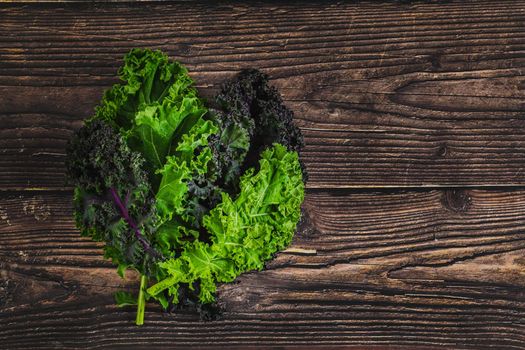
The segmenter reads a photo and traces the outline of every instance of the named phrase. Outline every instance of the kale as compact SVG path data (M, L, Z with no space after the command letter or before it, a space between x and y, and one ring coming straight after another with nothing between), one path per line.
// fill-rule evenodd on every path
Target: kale
M251 167L256 166L261 152L275 143L283 144L289 151L300 152L304 145L303 136L293 121L293 112L285 106L277 89L268 84L268 76L256 69L246 69L222 85L221 89L215 98L214 118L221 127L222 133L219 142L211 143L218 151L214 151L215 158L222 167L222 178L226 179L225 187L229 188L242 172ZM228 140L234 140L233 146L239 143L249 148L231 147L232 143ZM306 171L301 163L303 174L306 177Z
M119 274L123 276L124 270L131 266L143 275L157 275L158 263L163 255L153 245L157 221L155 199L146 173L143 169L144 159L138 152L131 151L121 135L103 121L94 121L81 128L70 142L67 149L66 167L69 181L76 186L74 198L75 221L83 236L90 236L93 240L105 242L104 255L118 265ZM143 314L139 312L137 320L138 324Z
M166 309L194 305L204 314L213 313L217 283L233 281L242 272L263 268L264 262L289 244L300 217L300 207L304 197L305 172L299 160L299 153L303 145L302 135L293 122L293 114L284 104L277 90L269 85L267 76L256 70L246 70L224 84L212 107L208 109L203 100L199 98L186 69L159 51L133 49L124 58L124 65L118 70L122 83L114 86L106 92L93 117L77 132L68 146L66 166L70 181L75 187L74 201L76 222L83 235L105 243L104 256L114 260L122 277L127 268L136 269L141 275L138 297L121 291L115 297L119 306L137 305L137 324L143 324L145 302L153 297Z
M120 265L134 265L142 269L145 253L156 259L161 255L149 244L156 222L155 200L145 172L142 167L144 160L139 153L131 151L120 135L104 122L96 121L85 126L78 131L68 146L66 164L69 181L76 186L75 199L77 225L81 228L84 235L91 236L96 240L108 242L105 249L108 255Z
M180 282L191 285L198 280L200 288L199 298L202 303L212 303L215 299L216 286L218 282L230 282L243 272L255 269L262 269L266 260L270 259L273 254L287 246L290 242L300 217L300 209L304 196L304 186L297 153L288 151L284 146L276 144L262 153L258 173L252 167L240 178L240 193L234 200L226 193L222 192L222 202L213 209L203 219L203 225L211 233L211 244L198 241L189 242L180 256L160 263L161 267L166 269L169 276L148 289L149 294L156 295L167 288L170 295L177 295Z

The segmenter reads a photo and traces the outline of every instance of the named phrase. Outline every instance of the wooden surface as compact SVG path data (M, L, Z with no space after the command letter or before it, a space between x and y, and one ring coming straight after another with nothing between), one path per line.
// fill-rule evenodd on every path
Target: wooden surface
M281 4L204 3L74 5L0 4L0 348L59 348L202 347L224 346L230 348L266 347L324 349L339 347L358 349L525 349L525 187L525 47L525 3L521 1L344 3L320 2ZM115 73L123 55L132 47L157 47L187 65L204 96L212 96L221 81L245 67L259 67L269 74L296 115L296 122L306 137L304 160L310 175L304 208L310 220L301 226L291 248L304 248L317 253L283 252L268 264L266 271L242 275L236 282L219 287L220 299L225 311L223 320L203 323L192 313L163 314L158 306L148 304L145 327L134 327L134 310L115 308L111 293L123 288L136 288L136 275L121 281L112 265L101 257L100 245L80 237L72 222L71 189L64 186L64 145L91 112L105 89L117 81Z

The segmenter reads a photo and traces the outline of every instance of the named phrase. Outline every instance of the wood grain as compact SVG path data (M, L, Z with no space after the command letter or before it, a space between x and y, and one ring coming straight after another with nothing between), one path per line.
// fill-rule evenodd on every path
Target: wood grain
M105 89L117 81L115 74L123 55L133 47L149 47L161 49L188 66L204 96L211 97L221 82L242 68L258 67L271 75L273 84L280 88L287 103L296 112L296 121L305 134L307 146L303 156L310 175L309 188L525 185L522 166L525 162L524 76L525 54L525 5L520 1L480 1L439 3L359 3L353 4L314 2L303 4L238 4L188 3L133 5L59 5L0 6L0 39L0 186L5 189L38 188L60 188L64 186L63 165L65 143L84 118L89 117Z
M525 279L523 274L525 246L525 191L448 190L398 191L369 193L309 191L303 208L311 219L300 227L292 248L316 249L316 254L280 253L264 271L244 274L234 283L221 286L219 290L220 301L225 311L223 320L203 323L192 313L163 314L158 306L149 303L145 327L137 328L133 325L134 309L116 309L111 295L120 288L133 289L137 286L136 276L128 275L128 281L119 279L110 263L102 259L99 245L79 236L73 228L70 192L5 192L0 199L0 269L3 279L0 294L0 342L7 348L33 348L46 343L48 347L85 348L140 346L258 346L356 345L433 347L519 349L525 347Z
M136 4L0 4L0 347L7 349L62 348L197 348L362 349L525 349L525 193L524 186L525 152L525 4L521 1L376 2L220 3L202 1ZM145 325L139 328L133 324L135 310L115 307L112 295L116 290L137 290L137 276L129 272L125 281L118 277L112 264L101 257L101 245L79 236L72 219L71 192L64 182L64 149L68 139L92 113L104 90L117 81L116 72L123 55L135 46L161 49L187 66L203 96L211 99L223 80L248 67L257 67L268 73L295 114L307 144L302 156L310 175L304 210L306 214L290 249L280 253L260 272L251 272L218 289L224 319L202 323L196 314L185 311L165 315L158 305L148 304Z

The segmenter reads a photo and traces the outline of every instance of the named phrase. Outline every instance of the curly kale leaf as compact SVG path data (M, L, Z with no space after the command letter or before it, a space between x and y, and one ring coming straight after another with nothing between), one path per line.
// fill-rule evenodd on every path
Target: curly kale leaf
M195 150L204 161L199 163L208 170L200 172L190 171L189 158L185 161L180 158L169 159L165 167L177 170L169 172L174 176L164 178L166 186L165 201L157 194L157 198L162 204L171 201L171 205L160 211L177 213L179 221L191 222L190 229L186 226L169 223L159 229L163 241L171 248L183 245L191 238L207 241L213 238L205 224L200 223L205 215L221 201L223 192L235 197L240 192L239 179L243 169L253 166L262 151L276 142L282 142L289 151L299 151L304 143L300 131L292 122L293 114L284 104L276 89L268 85L268 77L257 70L246 70L224 84L216 99L218 108L210 110L206 118L214 123L216 129L207 135L208 143L202 142Z
M217 174L217 184L219 187L231 190L235 188L240 175L240 170L250 146L250 137L248 131L239 123L227 118L223 112L215 110L210 110L210 116L218 126L219 132L210 138L209 143L213 156L211 166L215 174Z
M220 133L210 140L210 146L214 155L213 165L221 180L220 185L230 193L235 193L238 189L237 185L240 174L246 169L256 165L261 152L275 143L279 143L285 146L288 150L300 152L304 144L302 134L293 122L293 112L285 106L279 93L275 87L269 85L267 75L255 69L249 69L242 71L232 79L223 84L221 90L215 99L216 108L210 110L210 117L219 125ZM306 175L305 170L302 175Z
M217 189L221 189L234 196L239 190L239 178L242 172L252 166L256 166L260 153L274 143L279 143L285 146L288 150L299 152L303 145L303 138L301 132L293 123L293 112L285 106L277 90L268 84L268 76L255 69L249 69L241 72L232 79L223 84L221 90L215 99L215 108L210 109L206 117L217 125L218 131L209 137L209 146L213 156L209 163L209 171L208 176L191 181L189 189L191 196L190 206L199 214L214 207L220 199ZM210 178L209 174L214 174L216 179ZM303 168L303 176L307 176ZM196 215L197 220L202 216Z
M254 168L250 169L240 178L240 193L234 201L228 193L222 192L222 201L203 218L203 226L210 232L211 244L198 241L188 242L179 257L162 262L160 266L166 270L169 276L147 290L154 296L167 289L170 295L178 296L180 284L192 285L199 281L199 297L201 302L208 303L213 302L217 283L231 281L241 273L255 269L262 269L266 260L270 259L273 254L287 246L290 242L300 217L300 208L304 195L304 187L297 152L289 151L279 143L261 153L259 169L256 174Z
M213 185L216 175L207 168L212 156L211 151L208 145L208 138L217 132L217 127L210 121L199 119L187 134L183 135L176 147L173 155L167 157L167 161L163 168L158 170L162 177L156 197L158 211L164 223L159 229L159 238L165 249L170 250L172 254L176 253L182 239L198 238L201 217L210 210L202 204L205 198L212 198L214 193L219 193L219 188Z
M202 205L220 191L215 185L216 175L212 170L208 171L208 163L211 158L211 152L208 146L208 139L218 131L213 121L203 119L207 111L193 86L193 81L183 66L176 62L171 62L163 52L144 49L133 49L124 57L124 66L120 68L119 75L126 84L117 84L106 92L94 118L108 121L124 135L128 144L132 150L140 152L146 160L145 168L149 173L153 189L156 193L156 203L161 225L157 230L164 253L168 254L179 245L179 241L185 236L194 237L201 218L210 209Z
M115 85L105 93L101 105L97 107L94 119L104 120L120 130L127 137L127 141L132 150L140 152L146 160L146 168L150 170L150 175L154 176L155 171L162 168L166 162L166 156L174 153L176 144L202 117L207 111L193 86L193 81L189 76L186 69L177 62L171 62L163 52L144 49L133 49L124 58L124 64L119 70L119 76L126 83Z
M291 151L299 151L305 143L299 129L293 124L293 112L285 106L277 89L268 84L268 76L256 69L248 69L242 71L233 79L223 84L221 91L216 98L216 102L225 112L227 119L237 122L247 130L253 143L255 140L256 146L263 145L268 146L274 143L279 143L287 147Z
M106 242L105 255L119 265L120 273L128 266L133 266L145 274L157 269L153 262L160 255L151 244L157 220L155 202L147 176L142 167L144 160L139 153L131 151L122 137L112 127L101 121L95 121L81 128L76 134L68 146L66 164L69 181L76 186L74 199L76 223L83 235L90 236L93 240Z

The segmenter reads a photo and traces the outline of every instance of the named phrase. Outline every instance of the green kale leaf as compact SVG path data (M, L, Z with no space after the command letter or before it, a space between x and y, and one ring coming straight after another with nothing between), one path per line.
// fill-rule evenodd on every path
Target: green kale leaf
M144 49L133 49L124 58L124 64L119 71L119 76L126 84L117 84L105 93L101 105L97 107L94 119L105 120L114 127L120 129L132 150L140 152L147 161L146 168L150 170L150 175L154 175L156 170L163 168L167 156L174 153L172 141L176 144L202 117L207 111L202 101L197 96L197 92L193 87L193 81L187 73L186 68L176 62L171 62L163 52Z
M261 154L258 173L252 167L240 178L240 193L234 201L228 193L222 192L222 201L203 218L203 225L210 234L210 244L199 241L194 241L186 245L180 256L160 263L161 267L167 270L168 277L148 289L148 294L155 295L168 288L171 295L176 295L180 283L185 283L191 286L196 281L200 282L200 301L204 303L213 302L217 282L229 282L243 272L255 269L262 269L266 260L270 259L273 254L287 246L291 240L296 226L300 218L300 209L304 196L304 186L297 152L287 151L285 147L279 144L275 144Z

